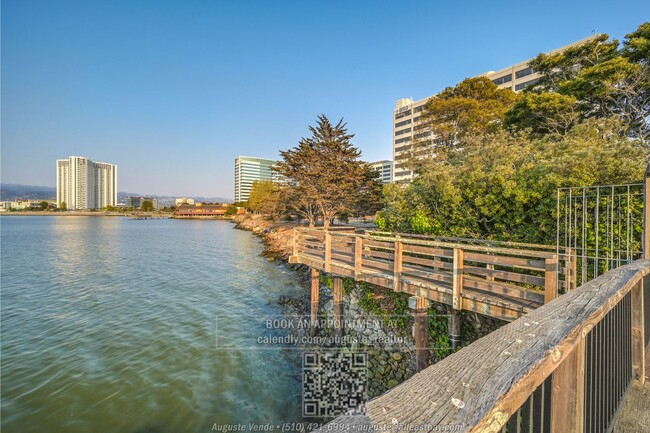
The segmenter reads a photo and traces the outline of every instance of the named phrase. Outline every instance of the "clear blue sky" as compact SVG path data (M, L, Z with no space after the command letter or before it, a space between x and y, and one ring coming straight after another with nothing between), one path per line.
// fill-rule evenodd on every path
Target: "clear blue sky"
M2 119L1 182L43 185L55 185L55 159L78 155L119 165L119 191L176 195L233 196L233 163L237 154L276 158L279 150L295 146L321 112L334 120L344 117L366 160L391 159L392 112L396 98L422 99L469 76L505 67L597 32L621 38L650 17L648 2L632 0L622 3L595 1L573 2L559 1L499 3L478 1L430 1L182 0L67 1L3 0L2 5Z

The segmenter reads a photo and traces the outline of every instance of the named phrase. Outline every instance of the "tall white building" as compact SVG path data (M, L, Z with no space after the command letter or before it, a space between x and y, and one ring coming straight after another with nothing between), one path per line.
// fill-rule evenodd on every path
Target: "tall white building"
M72 156L67 159L57 160L57 208L64 202L69 210L99 209L104 207L117 205L117 166L113 164L100 162L94 162L84 157Z
M379 172L380 176L379 178L382 183L391 183L393 179L393 161L389 160L384 160L371 163L370 164L375 170Z
M408 159L413 142L419 139L428 138L426 133L416 133L416 128L419 122L422 111L430 97L416 101L410 98L402 98L397 101L393 114L393 181L397 183L410 182L413 178L413 174L405 165L406 160ZM539 79L540 75L529 66L530 59L497 71L490 71L480 75L489 79L500 88L508 88L516 92L520 91L533 84ZM548 54L560 53L568 48L583 44L599 36L594 35L549 52Z
M278 161L274 160L262 158L244 156L240 156L235 159L235 202L247 201L254 181L277 180L271 169Z

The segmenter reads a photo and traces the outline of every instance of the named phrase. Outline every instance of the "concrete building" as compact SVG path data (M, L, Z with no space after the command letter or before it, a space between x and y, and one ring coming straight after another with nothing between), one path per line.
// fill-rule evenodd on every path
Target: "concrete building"
M183 204L193 205L195 204L195 200L193 198L183 197L181 198L176 198L175 201L175 206L177 206L177 207Z
M421 113L426 103L432 97L431 96L415 101L410 98L402 98L397 101L393 114L393 181L397 183L411 182L414 174L404 166L414 140L425 139L427 134L416 134L415 131L419 121ZM497 71L489 71L478 76L485 76L501 88L509 88L517 93L530 85L534 84L539 78L539 74L529 67L530 59ZM551 51L547 54L554 54L575 46L583 44L599 36L594 35Z
M94 162L84 157L72 156L67 159L57 160L57 207L61 208L61 203L65 202L69 210L98 209L108 206L117 206L117 166L113 164L100 162Z
M274 160L262 158L244 156L240 156L235 159L235 202L247 201L254 181L258 181L277 180L271 169L278 161Z
M138 208L142 207L143 203L146 201L150 201L152 204L154 209L157 210L159 209L159 205L157 197L126 197L126 206L129 207Z
M387 160L384 160L371 163L371 166L380 173L380 178L381 182L385 184L387 183L391 183L393 179L393 161Z

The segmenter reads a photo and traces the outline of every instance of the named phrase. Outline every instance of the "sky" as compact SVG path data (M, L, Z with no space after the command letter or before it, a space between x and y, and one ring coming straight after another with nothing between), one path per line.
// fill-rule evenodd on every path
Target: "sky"
M397 98L423 99L468 77L509 66L596 33L606 33L620 40L650 18L650 8L645 1L629 0L623 5L608 1L560 1L500 3L480 1L246 0L91 0L73 1L3 0L1 4L1 117L0 178L3 183L55 186L56 160L75 155L118 165L118 191L158 195L234 197L234 159L239 155L279 158L278 152L296 146L320 113L336 122L343 117L366 161L392 159L392 114Z

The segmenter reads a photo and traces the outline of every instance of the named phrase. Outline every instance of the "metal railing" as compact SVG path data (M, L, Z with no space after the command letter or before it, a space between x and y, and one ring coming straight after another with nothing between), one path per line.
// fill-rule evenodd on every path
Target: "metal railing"
M376 431L442 431L521 433L525 432L584 433L608 431L615 420L626 392L633 380L644 383L645 353L649 348L645 334L650 320L646 298L650 284L650 260L643 259L610 271L484 337L417 374L395 388L366 404L366 416L336 418L332 425L338 429L373 426Z

